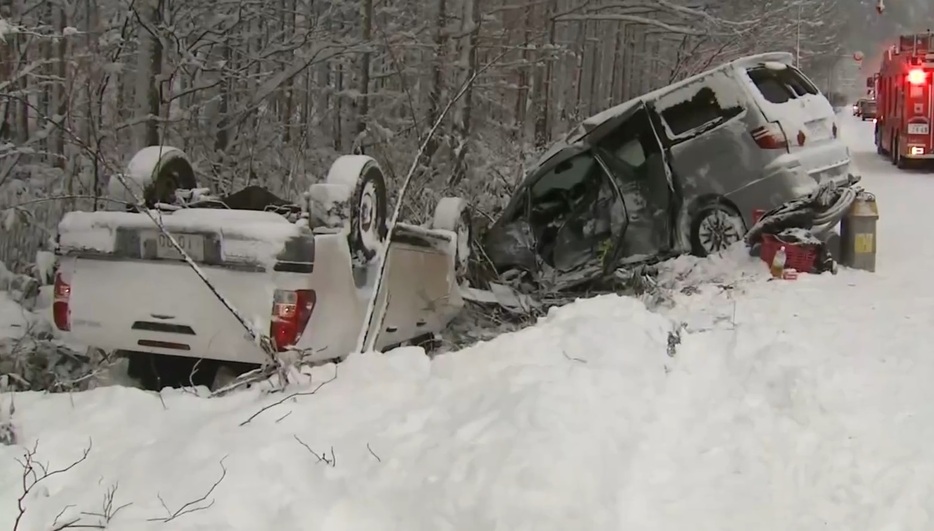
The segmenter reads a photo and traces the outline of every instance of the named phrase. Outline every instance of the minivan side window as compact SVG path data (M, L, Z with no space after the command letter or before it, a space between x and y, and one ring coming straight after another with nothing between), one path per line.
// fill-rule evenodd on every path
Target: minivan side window
M660 114L674 135L678 136L692 130L697 129L709 124L710 126L730 119L740 114L743 110L741 106L722 107L717 99L716 94L710 86L701 86L690 98L686 100L661 110Z

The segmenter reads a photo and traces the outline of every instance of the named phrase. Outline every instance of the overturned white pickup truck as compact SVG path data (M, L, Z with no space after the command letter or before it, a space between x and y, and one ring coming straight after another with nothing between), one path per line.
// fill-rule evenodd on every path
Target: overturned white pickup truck
M371 157L343 156L333 164L325 182L311 186L302 205L289 204L256 186L223 198L192 199L197 188L192 167L178 149L156 146L143 149L132 160L123 180L112 179L109 196L145 198L145 205L134 205L126 211L68 212L59 225L53 312L54 324L78 342L129 357L131 374L149 388L189 383L220 386L239 373L267 360L268 355L221 301L221 297L256 329L268 334L276 351L299 350L307 361L340 359L355 350L380 266L374 258L384 244L389 246L376 308L386 308L369 326L377 348L435 338L464 306L458 283L465 269L471 234L465 202L454 197L441 200L430 228L398 224L388 239L385 176ZM172 242L169 233L211 284L205 283ZM126 184L140 188L128 195Z

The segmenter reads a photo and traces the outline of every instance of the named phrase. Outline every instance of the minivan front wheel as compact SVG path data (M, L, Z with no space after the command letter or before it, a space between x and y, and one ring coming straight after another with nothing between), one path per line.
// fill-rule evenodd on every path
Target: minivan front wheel
M741 215L728 205L719 202L715 202L704 206L696 213L691 225L691 236L692 254L702 257L721 252L742 239L745 232L745 225Z

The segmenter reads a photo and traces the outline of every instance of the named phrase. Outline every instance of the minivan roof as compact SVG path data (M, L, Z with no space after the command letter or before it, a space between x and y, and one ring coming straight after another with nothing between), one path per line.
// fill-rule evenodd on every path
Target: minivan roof
M771 52L744 57L734 60L680 81L663 87L637 97L605 110L586 119L568 135L566 141L571 142L578 140L592 130L617 116L626 112L643 101L651 100L677 89L691 84L713 73L737 67L745 67L752 66L767 62L779 62L789 65L793 65L793 57L791 53L785 52Z
M778 62L789 65L793 65L793 57L791 53L785 52L772 52L742 57L723 64L683 80L663 87L629 100L603 111L584 120L573 129L561 140L555 141L540 157L536 163L530 166L530 171L536 171L564 150L578 143L593 130L628 111L646 100L651 100L681 87L686 86L714 73L738 66L752 66L768 62Z

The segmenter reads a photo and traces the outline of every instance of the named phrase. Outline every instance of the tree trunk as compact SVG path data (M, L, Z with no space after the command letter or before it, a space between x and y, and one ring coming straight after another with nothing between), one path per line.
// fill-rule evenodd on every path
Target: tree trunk
M52 92L52 106L54 110L54 119L57 123L53 130L53 141L51 148L54 166L60 169L64 169L66 164L65 149L65 129L68 125L66 118L68 107L67 88L70 84L67 79L67 70L66 65L68 36L59 39L56 45L55 63L56 77ZM59 33L62 33L67 24L64 6L59 5L56 11L56 27ZM68 181L68 194L73 196L73 178Z
M521 58L518 73L516 98L515 109L515 132L514 139L521 141L524 139L526 129L525 124L527 112L527 102L529 89L531 64L530 55L530 43L531 35L529 23L532 12L531 3L525 5L523 16L521 18L522 31Z
M367 48L361 55L360 61L359 82L359 105L357 111L357 123L356 130L357 140L355 143L361 142L364 134L367 128L367 124L369 113L369 93L371 73L370 71L372 54L370 50L372 37L373 11L373 0L362 0L361 12L362 38Z
M438 8L434 38L434 48L435 54L431 74L431 85L429 96L426 125L430 127L436 122L439 117L442 96L444 91L443 67L447 41L447 36L445 32L445 28L447 17L447 0L437 0ZM428 165L440 145L436 134L427 144L422 157L424 165Z
M218 122L214 140L214 152L219 155L225 152L229 148L230 136L229 130L230 124L230 93L232 89L232 82L228 77L220 83L218 110ZM222 53L226 64L230 65L233 58L230 44L226 41L222 46Z
M162 44L159 38L144 31L148 54L144 57L148 60L144 71L140 73L140 83L146 89L137 93L137 97L142 99L143 108L147 114L144 131L142 147L160 145L160 131L159 124L161 113L161 88L163 53ZM152 5L148 12L148 23L154 28L160 27L162 23L162 0L154 0Z
M551 111L550 107L554 61L554 57L548 56L541 59L545 60L544 71L539 66L540 74L539 89L536 93L536 106L537 112L535 124L535 147L544 147L551 139ZM554 15L557 11L557 0L549 0L544 19L544 23L547 28L546 53L552 55L554 47L556 34L556 24L554 20Z
M466 177L467 171L466 158L469 150L472 119L474 91L474 82L465 89L463 105L458 127L458 144L455 149L456 158L453 172L448 184L452 188L456 186ZM467 41L461 54L466 60L468 66L464 80L470 80L479 69L477 47L481 22L480 13L480 0L464 0L464 29L468 31Z

